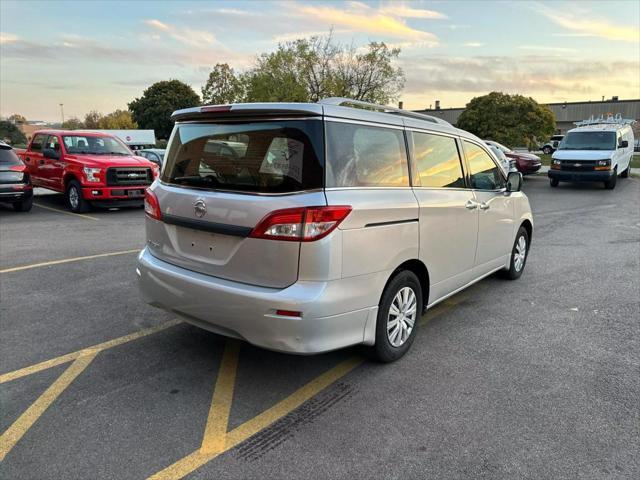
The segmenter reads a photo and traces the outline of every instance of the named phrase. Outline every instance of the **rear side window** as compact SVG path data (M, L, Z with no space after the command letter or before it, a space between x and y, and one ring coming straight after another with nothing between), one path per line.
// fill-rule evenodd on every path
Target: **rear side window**
M30 149L30 150L35 151L42 151L43 145L46 139L46 136L42 134L36 134L31 144Z
M179 124L174 131L166 156L166 166L163 171L162 181L168 183L200 188L262 193L286 193L319 188L323 187L323 164L322 121L313 119L243 123L207 124Z
M408 168L404 135L402 130L335 122L326 122L327 162L326 187L400 187L409 185Z
M464 145L465 154L469 165L469 169L472 188L484 190L494 190L502 188L506 186L505 180L502 174L501 168L497 166L487 152L477 145L467 141L463 141Z
M21 161L13 150L14 149L0 147L0 164L5 165L18 165L22 163Z
M413 132L414 156L417 165L418 175L421 187L456 188L461 188L465 187L458 149L454 138L437 135Z

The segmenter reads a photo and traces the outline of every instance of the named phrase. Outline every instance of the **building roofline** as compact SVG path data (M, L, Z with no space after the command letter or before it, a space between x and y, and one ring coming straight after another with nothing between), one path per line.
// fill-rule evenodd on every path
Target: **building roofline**
M623 103L640 102L640 99L632 99L614 100L608 99L610 100L597 100L591 101L591 100L571 102L544 103L541 103L542 105L551 106L578 105L581 104L600 104L619 103ZM458 110L463 110L467 108L466 105L462 107L452 107L436 109L424 109L412 110L418 112L422 112L426 111L431 112L445 111Z

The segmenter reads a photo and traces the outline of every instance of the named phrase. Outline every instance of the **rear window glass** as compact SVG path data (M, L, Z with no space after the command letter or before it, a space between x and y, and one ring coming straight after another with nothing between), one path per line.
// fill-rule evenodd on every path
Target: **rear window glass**
M311 119L227 124L179 124L174 130L166 156L166 165L162 175L163 182L201 188L262 193L285 193L320 188L323 184L323 164L322 121Z
M371 187L397 187L409 185L409 180L405 141L403 131L399 130L365 125L333 122L327 122L326 126L327 148L327 187L352 187L356 186Z
M22 163L16 154L12 149L6 148L0 148L0 164L7 165L18 165Z

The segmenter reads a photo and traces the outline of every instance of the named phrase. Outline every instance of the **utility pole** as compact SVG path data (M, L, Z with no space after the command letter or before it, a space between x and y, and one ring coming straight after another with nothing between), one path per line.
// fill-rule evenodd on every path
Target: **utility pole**
M64 116L63 103L61 103L59 104L61 111L62 124L64 124Z

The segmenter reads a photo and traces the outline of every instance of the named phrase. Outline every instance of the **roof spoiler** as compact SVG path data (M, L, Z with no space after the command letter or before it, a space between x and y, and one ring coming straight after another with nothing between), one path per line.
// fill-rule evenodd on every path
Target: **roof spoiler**
M241 103L240 104L208 105L189 108L175 111L170 118L174 121L183 121L199 119L211 117L220 118L249 117L276 116L285 115L289 117L294 116L320 116L324 113L321 106L316 104L300 103Z

